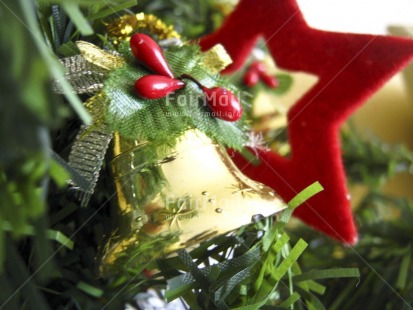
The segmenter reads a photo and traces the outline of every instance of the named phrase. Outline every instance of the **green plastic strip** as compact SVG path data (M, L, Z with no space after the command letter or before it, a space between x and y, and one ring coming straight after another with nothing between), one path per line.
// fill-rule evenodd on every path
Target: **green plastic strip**
M72 250L74 245L74 242L67 237L62 233L59 231L53 230L49 230L48 229L47 234L50 239L55 241L59 243L69 249Z
M295 302L299 300L301 296L296 292L293 293L293 294L288 297L285 301L280 304L280 307L286 308L290 308Z
M268 253L262 268L261 269L256 281L254 283L253 287L255 291L259 291L263 283L263 280L265 276L265 272L268 268L267 267L273 268L273 266L268 266L269 260L270 260L269 253ZM270 249L276 253L279 253L283 246L289 241L289 236L284 233Z
M103 18L108 16L109 15L116 13L122 10L127 9L136 5L137 5L137 0L130 0L132 1L127 1L123 3L116 5L110 5L110 7L104 10L102 10L94 14L87 16L87 19L90 21Z
M295 283L310 280L324 279L331 278L357 277L360 277L360 274L358 268L334 268L336 269L318 270L313 270L303 274L295 276L293 279Z
M294 247L289 254L283 261L272 273L269 281L263 281L261 286L258 291L251 300L249 300L247 305L237 308L237 310L253 310L261 308L262 306L266 304L272 293L276 288L278 283L285 274L297 260L307 246L306 242L300 239Z
M319 182L315 182L303 190L299 193L291 200L288 203L289 208L285 210L282 214L279 219L279 221L283 223L287 223L290 220L292 213L296 207L300 206L303 203L312 197L320 192L324 189L320 183Z
M307 308L310 310L325 310L325 308L324 306L318 298L309 292L305 291L298 287L297 288L297 289L300 295L304 297L306 300Z
M59 243L69 249L73 249L74 243L74 242L67 237L62 233L59 231L49 229L48 231L47 229L47 235L50 239L55 241ZM35 235L34 228L31 226L26 225L24 228L22 233L29 236L33 236ZM12 231L12 226L7 222L3 221L3 231Z
M97 298L102 296L103 295L103 291L102 290L91 285L81 281L77 284L77 288L82 291L89 295Z
M296 285L299 285L304 289L308 291L310 290L320 295L322 295L325 293L326 287L312 280L310 280L306 281L298 282L300 283Z
M71 2L66 2L62 4L62 5L65 11L83 36L92 35L94 32L92 28L82 13L80 9L78 4Z
M250 269L260 258L260 250L257 248L253 248L245 254L239 257L215 265L200 269L194 264L192 265L192 257L187 256L180 252L180 257L187 268L190 268L192 271L168 280L169 289L165 292L165 297L169 302L181 296L185 292L194 288L200 285L200 281L197 282L197 278L201 278L208 281L209 276L213 270L218 268L220 270L219 277L210 288L213 292L222 287L239 272L246 269ZM192 266L188 266L189 263Z
M290 252L290 253L282 262L278 267L279 268L275 269L271 275L271 278L277 282L281 280L281 279L288 270L297 260L300 255L301 255L308 245L304 240L300 239L294 247Z
M7 270L12 270L12 272L9 272L10 280L15 283L15 291L0 306L1 309L10 309L8 306L8 301L21 291L20 297L24 299L26 303L30 303L34 308L41 310L45 310L49 309L49 308L43 294L42 295L34 282L33 276L30 273L25 263L17 250L12 242L8 241L6 246L6 250L8 254L8 258L6 261L6 266Z
M407 248L407 252L403 257L401 264L400 263L400 268L396 284L396 287L400 289L404 289L406 285L407 277L409 272L409 268L411 261L412 252L411 250L411 246L410 244Z
M68 181L70 177L70 173L59 163L55 160L50 161L50 170L49 170L51 178L52 178L59 188L60 188L67 184Z

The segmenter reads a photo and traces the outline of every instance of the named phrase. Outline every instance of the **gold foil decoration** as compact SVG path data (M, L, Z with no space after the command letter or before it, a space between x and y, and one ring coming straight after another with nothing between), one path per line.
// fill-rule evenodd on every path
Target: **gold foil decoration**
M212 4L214 8L215 8L221 12L224 16L228 16L234 9L237 4L238 4L239 0L214 0Z
M120 224L123 231L109 241L102 263L102 269L106 271L116 267L117 254L128 253L131 247L145 246L145 243L165 235L178 235L178 240L169 244L163 249L156 249L164 254L194 245L218 235L229 232L252 222L252 218L257 215L270 216L286 208L286 206L272 189L250 179L240 172L222 147L214 143L204 134L196 130L190 130L180 137L175 147L169 149L152 147L151 142L141 143L126 141L115 135L115 156L111 163L118 197ZM145 264L136 256L135 266Z
M125 64L125 61L123 57L117 56L111 53L106 52L100 48L95 45L88 42L82 41L77 41L76 44L80 51L82 56L89 62L97 66L106 70L110 70L115 69Z
M217 44L210 49L204 53L203 64L204 65L213 73L217 73L221 71L233 62L230 56L225 49L221 44Z
M166 25L162 20L151 14L139 13L135 15L128 14L124 15L117 19L107 25L107 30L108 36L114 38L114 44L116 45L123 41L129 41L130 36L135 32L144 31L156 36L158 40L161 40L173 38L181 39L180 35L175 31L173 25Z

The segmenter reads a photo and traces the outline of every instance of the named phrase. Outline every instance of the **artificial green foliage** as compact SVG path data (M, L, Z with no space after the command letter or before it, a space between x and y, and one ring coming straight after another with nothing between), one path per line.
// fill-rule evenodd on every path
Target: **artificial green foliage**
M184 36L191 39L195 39L213 31L215 29L221 24L224 18L224 13L220 8L219 1L213 0L172 0L168 1L158 0L140 0L136 10L154 14L169 24L174 25L175 29Z
M409 173L413 172L413 154L404 145L389 145L371 134L368 138L364 138L361 134L355 127L351 121L348 129L342 131L343 151L343 159L347 175L351 183L366 184L373 188L378 188L396 174L405 172Z
M185 79L186 87L160 99L145 99L138 96L134 91L133 87L136 80L143 76L151 74L134 60L129 49L122 47L121 51L128 62L123 66L110 72L104 86L104 91L109 101L106 121L110 130L117 131L123 136L130 139L136 139L142 141L154 141L168 143L181 135L186 131L192 129L198 129L217 142L236 149L241 149L247 140L245 133L245 123L242 119L236 122L229 122L213 117L205 101L205 97L201 89L192 81ZM189 74L206 87L222 86L231 89L240 99L246 109L242 96L243 94L232 87L222 78L217 75L211 75L202 63L202 55L197 45L187 45L180 47L173 47L165 51L165 56L174 74L178 77L184 74Z
M30 4L17 1L5 1L0 4L0 12L3 16L0 20L0 38L2 42L0 49L0 57L2 68L0 76L0 87L2 95L0 106L0 139L1 143L0 164L0 271L6 257L5 244L10 236L15 237L24 237L26 227L44 214L46 207L45 200L49 183L51 164L49 149L51 145L48 129L58 126L57 119L65 114L65 109L58 104L62 101L51 92L49 81L51 74L42 54L37 47L37 42L32 33L27 31L26 27L30 27L30 17L34 18L34 13L26 11L26 6ZM9 232L5 233L4 226L10 227Z
M69 175L57 167L51 159L50 129L55 129L62 124L62 118L68 115L68 110L62 99L52 92L51 79L59 79L64 93L72 107L86 123L90 121L90 117L83 107L80 100L73 92L69 85L63 78L63 71L55 56L48 48L57 49L64 40L69 40L77 31L65 14L65 12L76 19L80 33L91 33L91 28L75 2L66 0L64 8L49 4L53 1L41 1L37 3L29 1L3 1L0 5L0 36L2 43L0 50L0 58L2 66L2 72L0 76L0 84L2 91L2 103L0 107L1 120L0 125L0 139L2 143L2 151L0 157L0 227L11 227L10 234L15 237L24 236L27 227L31 222L44 215L46 208L46 196L51 178L61 185L65 184ZM96 14L103 9L109 9L106 3L95 1L94 5L88 9ZM4 242L0 242L0 265L4 258ZM0 232L0 240L4 240L3 228ZM127 4L132 5L131 0ZM116 12L112 10L108 14Z
M298 240L293 247L289 245L289 238L284 229L294 209L309 198L322 190L321 184L315 183L296 196L289 204L289 209L275 220L268 218L246 227L231 235L218 237L204 243L189 253L184 250L180 251L176 257L158 260L158 265L162 275L169 278L168 282L169 288L164 296L170 301L178 297L183 297L192 309L259 309L265 305L270 305L285 309L291 307L297 302L305 304L310 308L321 304L320 300L312 293L322 295L326 288L314 281L325 278L352 277L358 277L358 271L354 269L346 269L314 270L303 275L296 261L308 245L302 240ZM211 264L211 259L217 262Z
M2 70L0 74L0 87L2 95L0 106L0 139L1 143L0 164L0 283L2 290L0 296L0 309L55 309L66 304L68 308L81 304L87 309L87 297L75 287L81 280L95 283L95 275L88 276L84 269L94 261L94 255L79 243L74 234L78 234L87 239L84 234L80 234L79 215L75 221L71 218L78 208L76 204L62 197L61 204L52 193L64 190L68 180L68 174L52 157L52 145L56 146L65 139L64 145L74 137L68 126L64 129L64 119L69 116L69 106L79 113L79 118L87 122L89 117L79 99L67 84L63 83L63 90L70 105L64 104L64 98L56 95L53 91L51 81L62 77L64 73L55 55L51 52L63 42L52 36L59 32L68 40L78 32L69 19L63 20L65 15L62 7L54 6L60 13L59 18L63 22L58 26L52 8L47 1L36 2L29 0L13 1L5 0L0 3L0 38L2 42L0 49L0 59ZM107 4L102 1L94 1L96 5L107 8ZM64 155L66 149L58 149ZM80 256L86 257L91 254L87 259L83 260Z
M342 137L343 159L349 183L363 185L368 189L368 193L358 206L354 206L360 240L355 247L347 248L300 225L289 229L289 234L296 236L293 240L303 239L310 241L309 246L298 262L300 266L304 266L303 271L311 269L346 267L357 267L360 272L360 281L354 281L344 282L335 278L324 281L325 286L335 289L327 290L321 300L325 307L329 309L409 309L413 301L413 287L409 279L413 273L413 265L411 259L413 254L411 237L413 233L411 227L413 211L412 204L405 199L389 197L380 193L380 188L385 182L398 173L411 173L412 154L404 145L390 145L371 135L366 139L350 121L348 128L342 131ZM287 143L287 133L286 128L268 133L268 137L274 142Z
M139 276L146 269L152 269L157 266L155 260L165 255L165 249L170 245L177 242L179 239L175 234L165 234L154 237L141 233L137 235L131 232L120 237L127 238L119 240L130 240L137 243L125 247L124 251L116 254L116 258L112 265L102 264L102 274L106 277L117 279L130 281ZM139 242L135 242L137 238Z
M296 235L313 241L301 258L301 263L305 264L306 268L327 268L335 266L348 267L357 267L360 271L360 280L346 283L332 279L326 282L327 287L334 287L334 290L327 291L322 301L328 309L410 309L413 302L413 284L410 280L413 274L412 256L413 252L413 232L411 224L413 220L413 205L404 199L385 196L375 193L370 193L361 204L356 213L359 225L360 242L355 246L350 248L341 247L337 244L302 227L295 231Z
M39 23L43 31L44 39L52 50L60 55L59 49L63 45L82 39L86 39L95 43L100 42L99 33L104 31L104 25L103 20L116 16L137 4L137 0L113 0L109 2L100 0L75 0L71 1L65 0L37 0L38 9Z

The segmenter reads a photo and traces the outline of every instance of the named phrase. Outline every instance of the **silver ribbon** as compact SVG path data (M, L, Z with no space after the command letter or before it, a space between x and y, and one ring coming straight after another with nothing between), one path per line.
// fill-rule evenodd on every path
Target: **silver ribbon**
M71 150L69 157L69 166L82 176L87 182L87 187L83 184L76 184L75 180L70 181L77 193L82 207L87 206L95 188L105 156L107 150L113 134L107 130L102 116L106 106L104 96L97 95L85 103L90 111L101 119L90 126L82 126L80 131L77 136ZM102 88L109 70L98 66L90 62L82 55L71 56L60 60L66 69L65 77L69 82L77 94L86 94L93 95L99 92ZM55 81L54 88L57 93L62 93L59 81Z
M102 89L104 81L106 78L108 71L89 62L81 55L74 56L61 59L60 62L64 65L67 70L65 74L65 78L70 84L73 88L77 94L87 94L92 95L96 93ZM56 81L54 85L54 90L58 93L62 93L59 81Z

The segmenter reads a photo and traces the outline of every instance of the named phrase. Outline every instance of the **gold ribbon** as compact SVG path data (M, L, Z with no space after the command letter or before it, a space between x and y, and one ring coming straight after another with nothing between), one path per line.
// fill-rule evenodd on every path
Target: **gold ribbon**
M107 25L107 30L108 36L112 38L115 45L117 45L124 40L129 41L130 36L135 32L144 31L156 36L160 40L175 38L180 39L180 35L175 31L173 25L166 25L162 20L151 14L139 13L135 15L128 14L124 15L117 19Z
M77 41L76 44L80 51L82 56L89 62L99 67L107 70L111 70L119 67L125 64L125 60L121 57L107 52L103 50L95 45L91 43L83 41Z

